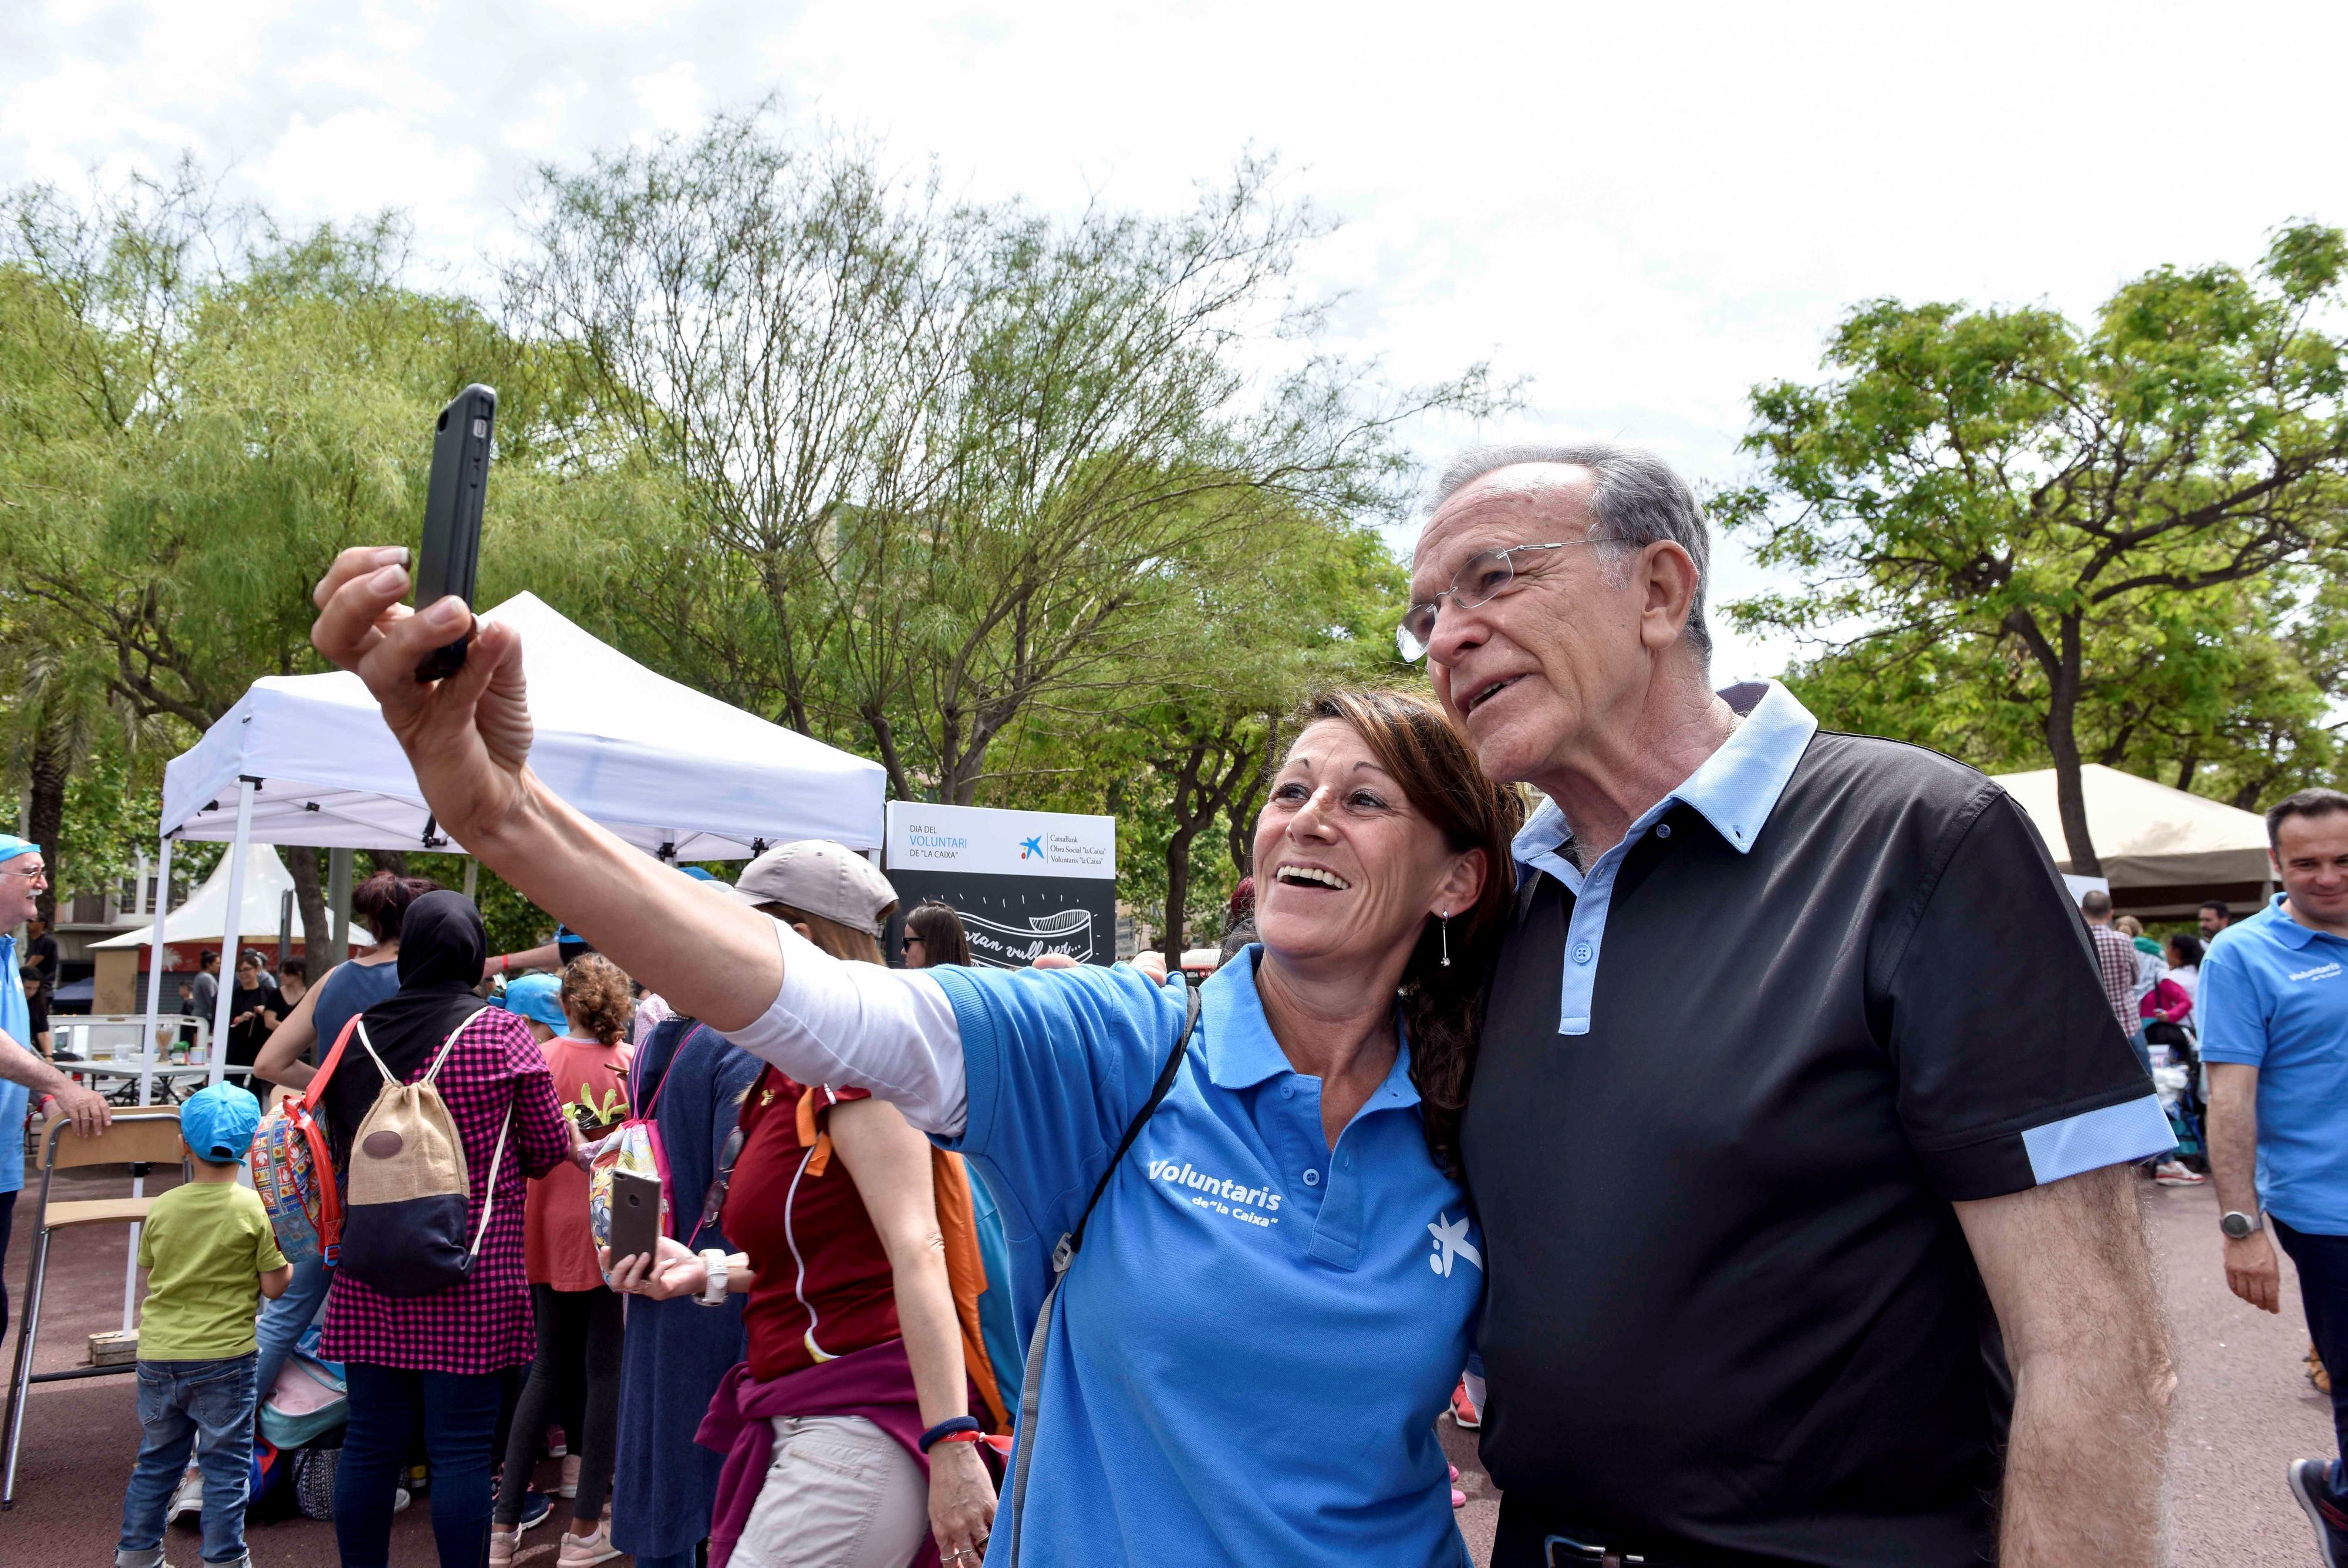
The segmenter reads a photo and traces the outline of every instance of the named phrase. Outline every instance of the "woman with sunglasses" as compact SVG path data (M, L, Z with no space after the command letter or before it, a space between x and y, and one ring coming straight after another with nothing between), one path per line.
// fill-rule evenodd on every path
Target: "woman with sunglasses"
M744 920L571 810L529 770L530 721L519 634L447 599L411 614L404 551L352 549L319 584L314 644L374 693L442 827L549 913L568 920L647 983L798 1082L864 1087L980 1166L1018 1240L1013 1294L1041 1336L1026 1367L1003 1551L1014 1568L1087 1568L1105 1563L1465 1568L1435 1424L1468 1356L1483 1295L1481 1239L1457 1174L1459 1120L1473 1065L1483 965L1506 918L1517 797L1493 785L1430 699L1394 691L1338 693L1311 707L1273 780L1254 832L1260 942L1188 996L1131 968L886 970L841 962L778 923ZM417 684L422 656L473 628L469 665L446 682ZM952 1551L948 1568L974 1568L983 1542Z

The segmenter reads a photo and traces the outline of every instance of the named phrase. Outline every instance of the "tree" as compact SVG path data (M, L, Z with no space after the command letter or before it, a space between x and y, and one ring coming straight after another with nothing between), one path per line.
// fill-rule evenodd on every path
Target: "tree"
M1826 642L1855 680L1966 705L1968 726L2008 739L2027 726L2052 757L2070 864L2084 875L2099 872L2079 778L2094 713L2147 682L2176 691L2170 661L2188 654L2205 662L2228 640L2210 612L2250 583L2295 581L2348 538L2348 422L2339 320L2348 246L2340 232L2302 223L2279 230L2256 272L2159 269L2120 288L2085 333L2052 311L1875 302L1852 310L1831 340L1823 384L1770 383L1753 393L1755 424L1742 449L1761 461L1761 479L1716 498L1725 526L1752 533L1764 563L1797 568L1811 579L1801 593L1762 595L1735 606L1738 621Z

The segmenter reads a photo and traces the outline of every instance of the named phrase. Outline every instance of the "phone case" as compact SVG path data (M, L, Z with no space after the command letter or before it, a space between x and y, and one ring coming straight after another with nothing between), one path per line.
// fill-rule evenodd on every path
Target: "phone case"
M493 388L477 383L466 387L442 409L436 430L425 521L415 583L415 603L418 610L453 593L473 604L481 531L498 396ZM436 650L417 669L418 680L440 679L462 668L470 634Z
M611 1192L611 1245L613 1259L655 1252L661 1233L660 1218L661 1191L659 1181L629 1171L614 1172Z

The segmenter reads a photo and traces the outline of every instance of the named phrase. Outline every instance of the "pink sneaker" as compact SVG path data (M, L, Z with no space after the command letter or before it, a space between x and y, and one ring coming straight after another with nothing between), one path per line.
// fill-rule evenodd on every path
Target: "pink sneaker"
M1480 1411L1470 1397L1463 1377L1456 1387L1450 1401L1450 1410L1455 1422L1460 1429L1472 1430L1479 1429L1481 1424Z

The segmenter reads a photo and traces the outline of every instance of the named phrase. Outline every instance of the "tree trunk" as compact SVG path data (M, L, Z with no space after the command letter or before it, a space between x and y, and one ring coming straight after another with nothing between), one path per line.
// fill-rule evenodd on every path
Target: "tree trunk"
M410 874L406 851L402 850L368 850L367 854L375 871L388 871L396 876L404 878Z
M1280 717L1268 715L1261 749L1243 789L1234 794L1229 807L1228 842L1231 862L1238 877L1244 878L1253 875L1252 841L1257 813L1272 777L1281 764Z
M2198 769L2199 760L2197 751L2188 750L2180 761L2175 788L2182 791L2189 791Z
M294 886L306 960L313 981L324 971L318 965L318 958L326 953L331 942L330 917L324 892L318 861L319 851L305 846L287 846L288 866Z
M2058 814L2063 827L2072 875L2095 877L2104 872L2094 845L2084 797L2082 764L2075 731L2076 708L2082 680L2081 624L2077 614L2063 616L2059 664L2050 684L2045 733L2056 776Z
M2102 876L2101 861L2095 851L2085 806L2081 760L2075 731L2076 708L2083 683L2082 620L2079 612L2065 613L2058 626L2059 645L2050 641L2029 611L2017 609L2005 617L2004 628L2023 641L2047 680L2049 697L2043 727L2056 774L2058 814L2064 831L2070 872L2084 876Z
M1179 972L1187 929L1187 896L1191 875L1190 852L1197 829L1196 822L1177 828L1169 841L1166 852L1167 874L1166 929L1162 936L1162 949L1169 975Z
M56 905L66 874L59 848L66 791L70 773L68 752L46 725L36 738L29 766L30 786L27 836L41 848L49 874L49 885L37 895L38 916L53 930L56 923Z

